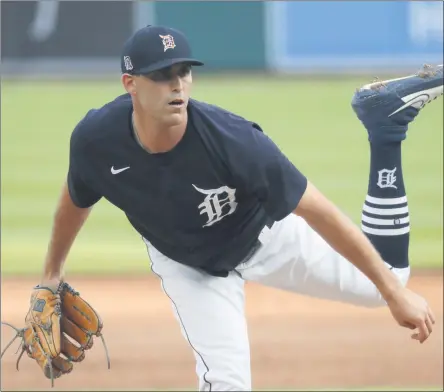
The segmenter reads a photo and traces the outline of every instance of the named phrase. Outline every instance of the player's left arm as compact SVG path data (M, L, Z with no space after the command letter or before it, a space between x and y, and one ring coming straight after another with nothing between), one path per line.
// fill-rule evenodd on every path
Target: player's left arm
M306 190L293 213L301 217L339 253L361 270L378 288L385 299L390 295L390 293L398 289L401 285L398 279L388 270L377 251L358 227L332 202L317 189L312 183L308 182Z
M379 254L361 230L314 186L308 180L300 170L284 155L273 141L262 132L259 126L255 125L249 131L239 133L238 140L242 136L243 146L249 146L236 152L236 145L231 149L236 157L236 171L239 185L246 192L254 195L261 203L268 216L278 222L293 212L301 217L335 250L365 274L376 286L387 303L396 321L401 325L413 329L418 328L419 332L412 336L421 342L425 341L431 332L434 317L425 300L401 285L398 279L386 266Z
M273 141L256 125L256 131L245 134L250 138L246 142L248 149L238 156L241 160L237 167L248 190L258 198L269 217L276 221L280 221L293 212L301 217L317 232L321 235L331 247L362 271L368 278L372 280L386 300L392 292L396 292L400 288L400 283L388 269L376 250L359 228L355 225L329 200L312 184L308 180L304 174L287 158Z
M400 325L413 329L418 328L420 332L413 337L421 342L426 340L431 331L431 325L435 322L433 314L424 299L406 288L399 281L395 275L391 273L377 251L362 231L312 184L308 181L306 189L293 213L300 216L335 250L364 273L376 286L387 303L394 317Z

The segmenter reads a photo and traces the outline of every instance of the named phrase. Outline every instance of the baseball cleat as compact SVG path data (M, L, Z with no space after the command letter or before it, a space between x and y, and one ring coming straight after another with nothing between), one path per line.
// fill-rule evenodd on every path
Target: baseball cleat
M424 106L443 94L443 65L436 66L424 65L422 69L414 75L382 81L375 81L358 89L352 98L352 107L356 114L367 130L370 142L383 142L381 143L400 141L405 139L408 126Z

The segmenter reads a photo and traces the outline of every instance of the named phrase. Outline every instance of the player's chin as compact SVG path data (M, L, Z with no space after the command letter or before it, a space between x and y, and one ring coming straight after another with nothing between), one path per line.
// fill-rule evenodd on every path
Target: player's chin
M165 111L165 115L173 118L178 117L183 118L185 114L187 107L187 103L185 102L180 105L168 105Z
M173 126L181 124L184 121L185 117L184 115L184 111L173 111L175 112L170 112L165 114L164 119L164 123L168 125L169 126Z

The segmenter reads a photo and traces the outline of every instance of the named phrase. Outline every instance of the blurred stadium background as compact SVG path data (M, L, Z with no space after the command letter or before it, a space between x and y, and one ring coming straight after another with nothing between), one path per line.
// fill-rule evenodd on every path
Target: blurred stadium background
M218 2L214 1L142 2L118 1L1 1L1 59L2 63L1 152L1 272L8 291L2 287L2 308L13 290L22 290L27 295L30 286L16 284L15 277L38 279L50 235L52 218L60 187L66 176L69 140L72 129L89 108L100 106L123 92L119 78L119 55L122 44L133 31L147 24L163 24L180 29L190 37L195 56L203 60L207 66L195 71L194 97L222 106L259 123L298 167L358 224L367 186L369 156L365 131L352 113L350 101L355 89L375 77L395 76L416 71L423 63L443 64L443 1L376 1ZM434 269L439 278L436 288L442 293L443 242L443 99L428 106L411 127L403 151L405 178L411 214L411 262L415 270ZM123 215L103 200L95 209L73 248L66 266L67 276L148 275L148 261L144 246ZM442 387L442 337L436 336L431 348L423 354L425 363L405 379L422 386ZM381 385L385 382L407 387L403 381L375 373L370 377L353 380L355 386ZM305 388L325 385L317 379L312 382L268 385L272 388ZM21 385L19 375L2 380L2 386L13 388L34 387L36 380ZM147 388L146 384L131 384L131 388ZM442 299L432 298L441 306ZM333 366L341 367L339 359ZM2 319L10 314L2 312Z

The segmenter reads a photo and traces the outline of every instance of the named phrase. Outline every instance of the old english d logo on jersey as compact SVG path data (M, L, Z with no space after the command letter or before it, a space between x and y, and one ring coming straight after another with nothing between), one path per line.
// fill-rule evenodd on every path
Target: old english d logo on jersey
M234 212L238 204L236 201L235 196L236 189L232 189L226 186L215 189L204 190L194 185L192 186L199 192L205 195L204 201L200 204L198 206L201 215L206 213L208 220L202 227L210 226L226 217Z
M168 35L162 36L164 35L159 35L159 36L162 40L162 41L164 48L164 52L169 49L173 49L176 47L173 36L172 35Z

